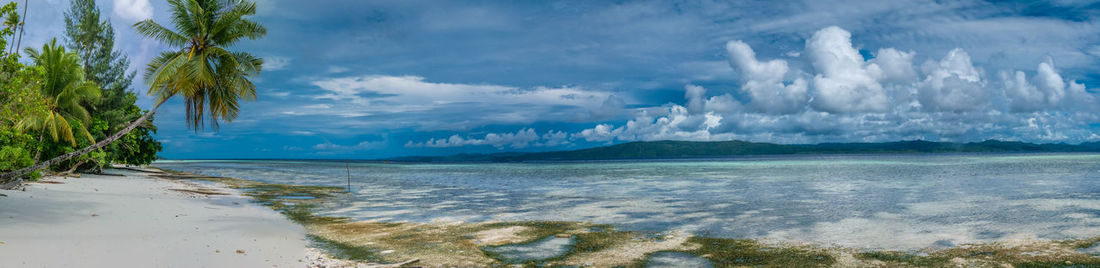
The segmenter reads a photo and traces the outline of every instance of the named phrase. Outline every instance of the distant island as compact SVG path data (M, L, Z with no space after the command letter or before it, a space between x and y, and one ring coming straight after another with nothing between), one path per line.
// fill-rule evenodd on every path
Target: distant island
M634 142L577 150L527 153L514 152L490 154L462 154L446 156L413 156L384 159L385 161L406 162L516 162L549 161L611 160L714 158L761 155L830 154L965 153L1033 153L1056 152L1100 152L1100 142L1088 142L1075 145L1063 143L1048 143L1042 144L1011 141L989 140L979 142L961 143L915 140L877 143L831 143L809 144L783 144L734 141L699 142L693 141L662 141Z

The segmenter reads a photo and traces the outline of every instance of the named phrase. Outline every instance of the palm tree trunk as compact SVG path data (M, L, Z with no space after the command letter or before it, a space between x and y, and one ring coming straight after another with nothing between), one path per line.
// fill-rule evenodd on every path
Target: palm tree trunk
M149 117L153 115L156 111L168 99L163 99L156 104L152 109L136 120L130 123L127 127L107 138L83 149L68 153L34 165L29 167L1 174L0 175L0 189L12 189L22 184L22 176L32 172L49 166L53 164L73 158L103 147L111 143L127 134L139 125L145 122Z
M24 26L27 12L28 4L29 0L25 0L24 7L23 18L22 16L21 21L19 27L20 28L18 40L15 47L14 46L13 51L11 54L17 53L18 49L21 44L21 39L23 35L24 30ZM0 178L1 181L3 179L1 178Z
M64 174L71 174L77 170L81 165L85 164L88 160L89 159L83 159L71 167L70 169L63 173Z
M39 161L41 154L41 152L45 149L43 148L38 149L40 150L36 150L36 152L33 161L34 159L34 163L36 163ZM38 141L41 146L41 144L44 138L45 131L43 131L40 135Z

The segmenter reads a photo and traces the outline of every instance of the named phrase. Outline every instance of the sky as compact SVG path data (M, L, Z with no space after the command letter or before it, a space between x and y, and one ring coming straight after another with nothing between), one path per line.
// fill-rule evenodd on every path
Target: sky
M256 19L269 29L266 38L241 42L230 50L248 51L265 59L264 70L256 79L259 100L242 105L240 117L216 130L188 130L182 103L177 97L161 107L156 115L157 137L165 146L160 155L172 159L205 158L293 158L370 159L412 155L567 150L636 141L669 140L715 141L734 140L781 143L868 142L915 140L970 142L989 139L1076 143L1100 140L1100 63L1100 3L1092 1L745 1L463 1L259 0ZM169 25L166 0L99 0L98 5L116 28L118 48L130 57L132 71L141 70L153 55L170 48L137 35L129 25L146 18ZM62 33L67 0L31 0L23 46L39 46ZM141 107L152 106L140 76L133 85Z

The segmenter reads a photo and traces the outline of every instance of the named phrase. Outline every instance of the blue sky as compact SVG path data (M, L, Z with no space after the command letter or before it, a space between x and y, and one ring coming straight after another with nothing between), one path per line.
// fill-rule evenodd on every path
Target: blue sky
M336 0L309 1L263 0L256 18L268 27L267 38L238 45L268 60L259 79L259 100L243 105L240 118L216 131L188 131L179 99L162 106L156 117L164 158L374 158L398 156L574 149L639 140L741 140L784 143L887 141L917 139L967 142L989 139L1074 143L1100 140L1096 87L1100 84L1100 4L1093 1L958 1L722 1L380 1ZM120 49L130 56L136 71L164 46L137 37L129 25L147 17L167 25L165 0L99 0L99 4L115 25ZM38 47L52 36L61 36L67 0L35 0L30 6L24 44ZM144 92L144 83L138 77L134 90ZM143 96L140 104L147 108L152 100Z

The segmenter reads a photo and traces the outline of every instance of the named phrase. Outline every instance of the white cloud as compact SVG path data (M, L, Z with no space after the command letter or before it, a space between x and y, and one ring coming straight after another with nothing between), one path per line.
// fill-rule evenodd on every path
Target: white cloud
M956 48L937 60L927 60L918 73L913 64L916 52L885 48L879 49L872 60L865 60L852 46L848 32L835 26L817 32L807 42L807 59L814 68L814 82L809 88L814 97L811 102L783 108L787 113L759 109L755 102L785 94L782 90L797 83L783 84L799 76L802 71L791 69L787 62L778 60L759 62L750 47L736 40L727 44L732 66L741 73L743 95L736 96L726 93L707 98L707 89L694 85L685 85L685 106L674 104L638 109L637 117L620 125L604 123L574 133L571 138L592 142L602 142L675 139L680 140L717 140L738 139L787 143L807 143L827 141L893 141L901 139L972 141L994 138L999 139L1040 141L1093 140L1100 136L1092 133L1088 124L1098 121L1095 97L1081 83L1063 78L1050 60L1039 63L1035 77L1029 81L1023 72L1001 72L1002 87L997 87L984 78L984 70L974 65L966 51ZM1011 105L991 105L999 98L1007 98ZM765 83L771 90L757 90Z
M732 67L740 72L742 81L741 90L749 96L751 105L759 111L770 113L792 113L797 111L806 103L807 93L807 84L804 79L798 78L789 83L784 82L784 78L787 74L789 69L786 61L777 59L761 62L756 59L755 53L749 45L740 41L731 41L726 44L726 49L729 54L730 63Z
M926 110L935 111L945 111L954 112L986 109L990 103L990 94L986 88L986 82L982 78L982 74L971 62L969 55L961 49L953 49L938 62L927 61L922 67L927 76L924 81L918 84L920 102Z
M813 105L817 110L833 113L868 112L886 112L890 107L890 101L883 87L876 79L882 75L882 69L875 63L866 63L863 58L851 44L851 33L834 25L815 32L812 37L806 42L806 49L814 67L820 73L813 77L814 98Z
M692 85L685 85L685 97L688 101L687 107L690 113L699 113L704 111L706 104L707 99L705 97L706 89L700 86Z
M275 71L285 69L291 63L291 59L286 57L271 56L264 58L263 69L265 71Z
M377 149L382 148L385 144L385 140L379 141L365 141L352 145L344 145L334 144L330 142L327 142L315 145L311 148L314 150L326 152L331 153L343 153L361 151Z
M569 87L552 88L546 87L538 87L528 90L506 86L482 84L460 84L427 82L423 77L413 76L389 76L370 75L357 77L335 78L317 81L312 84L330 92L316 97L318 99L346 100L360 104L369 104L373 98L408 105L412 108L423 108L427 106L463 102L484 102L534 104L553 104L595 107L607 99L608 93L586 91Z
M139 21L152 18L154 10L149 0L114 0L114 5L113 10L115 15L130 21Z
M524 149L543 138L532 129L528 128L512 133L488 133L482 138L470 138L457 135L453 135L445 139L429 139L428 141L417 143L410 141L404 147L413 148L427 147L430 148L440 148L470 146L487 145L501 149L506 147L514 149ZM562 141L555 139L558 134L554 132L549 132L544 136L560 144Z
M534 145L537 147L555 147L569 144L569 134L565 132L561 131L549 131L541 137L542 141Z
M912 51L905 52L892 48L884 48L878 50L874 57L870 62L877 65L882 71L880 81L892 83L908 83L918 78L916 71L913 67L913 59L916 53Z
M620 114L629 100L613 95L609 92L588 90L570 86L552 87L538 86L526 88L487 84L473 84L432 82L418 76L365 75L359 76L321 79L311 83L324 91L312 98L320 100L330 100L331 109L293 109L294 115L330 115L356 113L374 116L370 122L343 122L356 125L373 124L379 127L413 127L419 130L467 130L491 124L526 124L543 121L588 122L594 119L610 119Z
M663 114L655 116L650 115L648 111L643 111L636 118L617 128L607 124L600 124L590 129L586 129L574 134L574 139L583 139L590 142L619 141L685 140L705 141L710 140L724 140L733 137L728 134L712 134L709 130L717 128L721 125L722 116L713 112L708 112L704 114L691 114L686 107L674 104L657 111Z
M1039 63L1035 77L1029 80L1024 72L1001 72L1001 83L993 85L985 77L984 70L974 65L968 53L960 48L952 50L938 60L926 60L918 72L913 63L917 53L890 48L879 49L872 60L865 60L853 46L848 32L836 26L817 31L806 43L806 59L816 72L807 73L793 68L784 60L758 61L754 51L746 44L737 40L727 43L731 67L740 73L741 85L740 94L713 92L710 98L705 87L689 84L684 86L685 103L633 109L635 117L621 124L602 123L570 134L554 130L541 136L528 127L513 133L491 133L482 138L471 138L458 135L419 143L408 142L407 147L448 147L488 145L501 149L520 149L529 146L553 146L573 141L604 143L633 141L682 140L708 141L737 139L786 143L807 143L829 141L855 141L872 142L918 139L940 141L975 141L993 138L998 139L1040 141L1093 140L1100 137L1089 130L1088 123L1100 121L1093 94L1086 91L1084 85L1062 77L1050 60ZM1008 99L1008 105L993 105L996 98ZM810 86L800 77L814 77Z
M1055 68L1053 61L1049 60L1039 63L1036 71L1036 75L1030 82L1027 78L1025 73L1021 71L1002 71L999 75L1004 86L1006 95L1009 100L1009 106L1013 112L1032 112L1042 110L1063 110L1077 106L1089 107L1095 98L1086 91L1084 85L1073 81L1066 81Z

